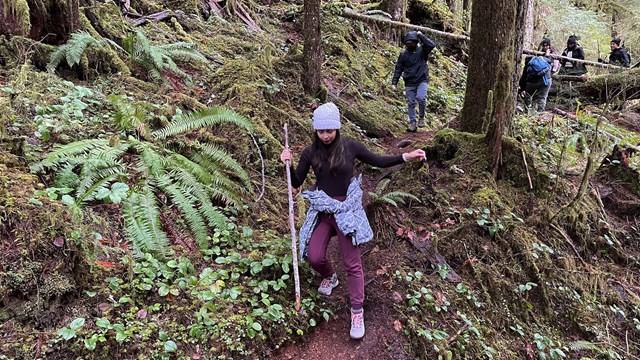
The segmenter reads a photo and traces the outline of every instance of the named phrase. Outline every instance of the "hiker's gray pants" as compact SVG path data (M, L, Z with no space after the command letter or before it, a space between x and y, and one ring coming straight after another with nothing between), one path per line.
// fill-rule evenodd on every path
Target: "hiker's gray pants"
M536 110L540 112L545 110L548 95L551 85L551 80L548 85L545 85L543 81L541 81L534 83L527 83L526 88L526 94L524 98L527 107L532 107L532 102L537 104Z
M428 82L424 82L417 85L409 86L405 86L405 89L408 106L408 114L410 123L415 124L416 122L416 112L415 108L417 102L419 106L419 114L420 118L424 118L425 114L426 100L428 86Z

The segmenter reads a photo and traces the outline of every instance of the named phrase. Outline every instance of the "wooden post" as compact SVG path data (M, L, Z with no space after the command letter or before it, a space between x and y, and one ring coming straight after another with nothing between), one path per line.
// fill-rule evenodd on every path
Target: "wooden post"
M290 161L286 161L286 172L288 187L289 215L289 222L292 239L291 249L292 247L292 259L294 275L295 289L296 300L295 307L296 311L300 311L301 307L300 284L299 277L298 264L297 241L294 216L294 206L290 173ZM284 125L285 143L285 149L289 149L287 124Z

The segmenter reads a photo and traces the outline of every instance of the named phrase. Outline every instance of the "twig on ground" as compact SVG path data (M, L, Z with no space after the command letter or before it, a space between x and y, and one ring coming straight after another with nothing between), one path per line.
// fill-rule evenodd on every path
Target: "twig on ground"
M261 200L265 192L266 183L265 180L265 165L261 150L253 134L249 134L253 141L253 142L257 149L261 162L261 166L262 186L261 191L256 201L257 202Z

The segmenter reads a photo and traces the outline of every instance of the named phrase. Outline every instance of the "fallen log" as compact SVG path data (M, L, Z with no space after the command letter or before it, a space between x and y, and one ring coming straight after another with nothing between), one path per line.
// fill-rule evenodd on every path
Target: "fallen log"
M574 62L579 63L590 66L618 70L629 70L626 68L609 64L596 62L587 60L576 59L560 55L550 54L548 56L554 59L563 60L568 60ZM526 49L523 49L522 53L526 55L531 55L540 56L545 55L545 52Z
M591 76L584 82L575 84L574 89L584 96L597 103L605 103L614 100L631 100L640 98L640 69L634 69L610 74Z
M422 32L426 35L431 36L438 39L447 41L466 42L470 40L469 36L454 34L429 28L427 27L414 25L392 20L388 20L378 17L366 15L354 12L350 10L345 10L339 15L343 17L361 21L400 28L404 28Z
M589 78L585 75L564 75L554 74L553 76L553 80L562 81L582 82L586 82Z

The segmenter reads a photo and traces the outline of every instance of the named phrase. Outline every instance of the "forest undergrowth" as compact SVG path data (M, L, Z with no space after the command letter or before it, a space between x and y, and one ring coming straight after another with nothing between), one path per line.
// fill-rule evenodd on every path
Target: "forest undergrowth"
M55 49L18 36L0 41L4 61L0 70L0 274L0 359L130 358L268 358L275 350L303 340L322 322L332 321L345 304L317 296L315 277L306 263L301 265L304 313L295 312L284 171L278 157L283 145L282 126L288 122L293 150L298 154L310 138L310 114L323 100L338 102L344 116L343 132L378 152L399 153L405 124L402 92L392 93L389 85L399 46L386 41L386 30L338 17L342 4L328 4L323 11L324 90L316 99L302 96L302 4L282 2L272 6L252 2L249 10L263 31L252 30L232 18L178 18L135 27L123 19L114 3L94 5L104 30L123 43L94 42L102 38L88 21L83 24L85 33L60 52L59 65L48 61ZM377 234L370 266L376 269L377 301L387 301L408 358L551 358L634 359L640 351L639 223L640 193L637 158L603 160L616 144L639 144L640 134L614 124L619 114L592 107L566 109L577 115L573 120L548 113L516 116L511 137L505 139L502 169L497 180L491 175L489 154L482 151L483 137L456 131L452 119L462 108L466 68L439 48L430 59L431 79L427 109L435 125L410 139L410 146L426 150L428 162L389 171L361 166L366 175L367 211ZM572 207L589 155L597 162L585 193ZM298 225L302 221L306 205L298 195L296 203ZM140 2L140 9L159 11L167 4Z

